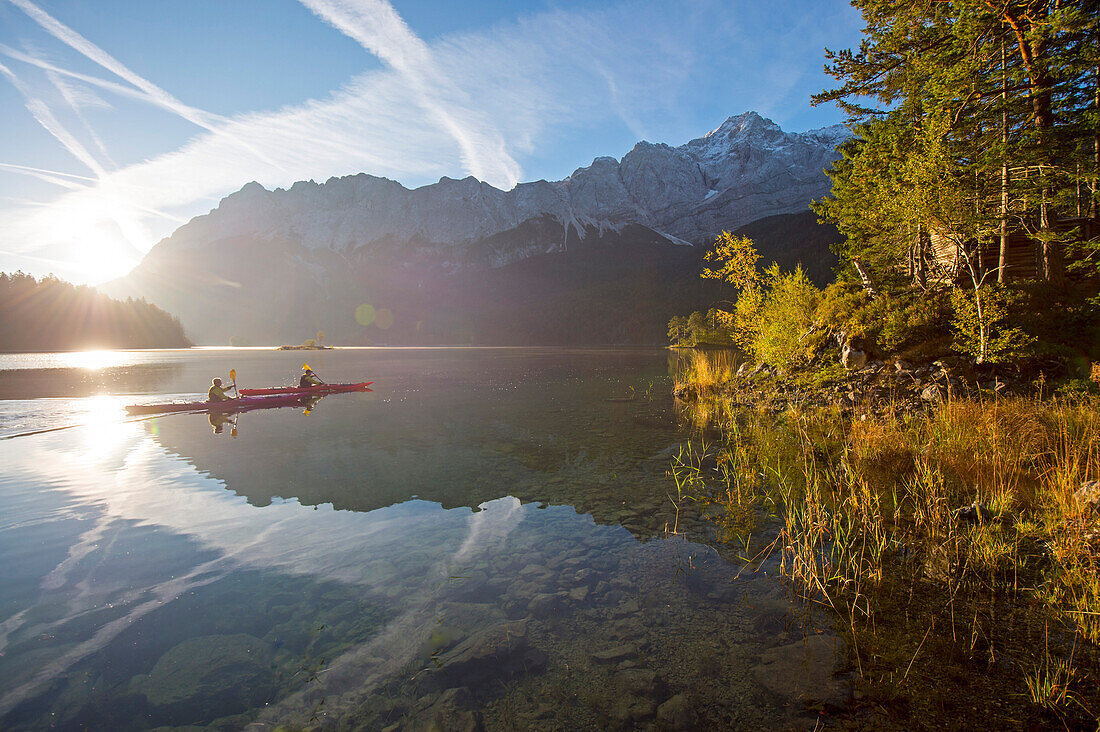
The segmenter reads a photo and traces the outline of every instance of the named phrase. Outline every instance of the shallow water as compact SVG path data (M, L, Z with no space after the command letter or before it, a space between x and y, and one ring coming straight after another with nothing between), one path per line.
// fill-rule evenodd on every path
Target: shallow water
M847 692L836 672L838 640L803 624L771 562L749 565L715 543L714 529L686 505L677 517L669 463L685 434L670 400L670 356L663 350L451 349L363 349L308 353L231 349L0 357L0 437L0 510L0 728L139 728L196 725L230 728L339 723L364 729L482 726L488 729L723 728L814 727L821 703L841 704ZM200 413L128 419L123 405L198 397L211 377L235 368L242 386L291 382L304 358L329 382L375 380L374 392L327 396L314 407L250 411L222 421Z

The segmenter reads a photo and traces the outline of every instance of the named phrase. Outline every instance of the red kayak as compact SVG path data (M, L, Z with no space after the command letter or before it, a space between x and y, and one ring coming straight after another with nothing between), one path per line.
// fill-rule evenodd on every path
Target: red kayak
M265 396L241 397L240 398L214 402L207 401L166 403L141 405L128 405L125 410L130 414L149 414L179 412L198 411L228 413L253 409L295 406L301 405L307 399L301 393Z
M240 389L240 394L245 397L269 395L301 395L324 394L359 391L366 390L374 381L349 384L322 384L310 387L276 387L256 389Z

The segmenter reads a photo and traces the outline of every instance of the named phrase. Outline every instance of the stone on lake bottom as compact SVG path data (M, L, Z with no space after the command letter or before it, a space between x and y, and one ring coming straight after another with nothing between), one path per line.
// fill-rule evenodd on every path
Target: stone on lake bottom
M683 693L673 696L658 707L657 717L666 727L677 732L683 732L696 729L696 716L694 708Z
M761 685L780 696L805 701L830 699L840 692L840 685L834 677L836 662L836 638L815 634L786 645L767 649L760 655L760 662L754 670L754 676Z
M633 644L624 644L611 649L592 653L592 659L598 663L615 663L629 658L633 658L637 653L637 647Z

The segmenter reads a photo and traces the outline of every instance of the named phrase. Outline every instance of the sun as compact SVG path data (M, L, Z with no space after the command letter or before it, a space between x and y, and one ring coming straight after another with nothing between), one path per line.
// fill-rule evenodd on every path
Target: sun
M132 243L144 234L128 206L109 197L102 196L93 201L82 201L64 206L50 217L48 237L57 247L59 260L65 263L69 279L79 284L97 284L126 274L139 262L141 254Z
M79 274L79 279L88 284L97 284L127 274L138 262L132 257L133 248L118 236L114 236L100 226L85 230L81 235L70 238L68 260L73 271Z

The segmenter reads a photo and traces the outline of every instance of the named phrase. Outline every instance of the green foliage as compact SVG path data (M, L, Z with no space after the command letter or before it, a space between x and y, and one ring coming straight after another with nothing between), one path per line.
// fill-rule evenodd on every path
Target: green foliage
M828 286L823 291L818 313L819 322L828 329L846 332L850 338L862 338L872 336L876 323L871 315L870 308L871 301L865 289L858 285L838 280Z
M1010 326L1009 306L1020 299L1004 287L994 285L984 285L973 292L961 289L953 289L951 299L955 314L952 326L955 336L955 349L974 357L977 363L993 363L1016 361L1029 355L1036 339L1019 328Z
M704 257L705 261L718 263L718 269L704 268L702 278L718 279L741 289L752 287L758 279L757 262L760 258L753 241L747 237L738 237L724 230L717 238L713 249L707 251Z
M853 339L862 339L871 343L880 351L891 353L942 337L949 332L948 326L951 314L948 291L940 290L923 292L906 288L883 292L873 301L860 285L839 281L825 288L817 318L822 327L835 332L843 332Z
M1082 236L1054 225L1058 219L1097 211L1095 140L1100 124L1095 70L1100 61L1100 29L1093 0L994 3L977 0L947 0L931 3L900 3L889 0L857 0L866 25L859 50L828 51L830 73L840 84L815 96L814 103L835 102L848 112L858 137L845 146L831 173L835 184L831 196L814 206L819 215L835 222L848 239L840 254L847 259L862 257L876 276L902 268L923 284L926 251L921 236L933 232L960 246L1005 227L1030 234L1042 256L1041 278L1050 283L1061 283L1063 246ZM1100 257L1086 256L1076 264L1096 271ZM1088 254L1095 241L1081 246Z
M668 326L668 337L671 344L676 345L685 344L688 338L687 318L680 316L673 316L670 320Z
M893 352L938 338L947 332L947 323L950 313L947 303L947 291L927 292L908 291L893 295L886 294L873 303L868 314L878 325L876 343L884 352Z
M817 308L821 300L821 291L810 282L800 266L793 273L781 274L778 267L774 266L764 273L764 279L770 286L759 307L758 328L749 347L754 357L758 360L784 367L807 362L820 341L820 334L815 334L815 319Z
M727 325L728 319L719 311L713 308L706 313L698 311L692 313L689 317L675 316L669 321L668 336L671 344L682 347L709 346L729 346L733 344L733 336L731 328Z
M761 315L765 298L764 290L759 285L743 289L735 303L733 315L733 340L744 350L751 353L754 345L759 336L761 325Z

